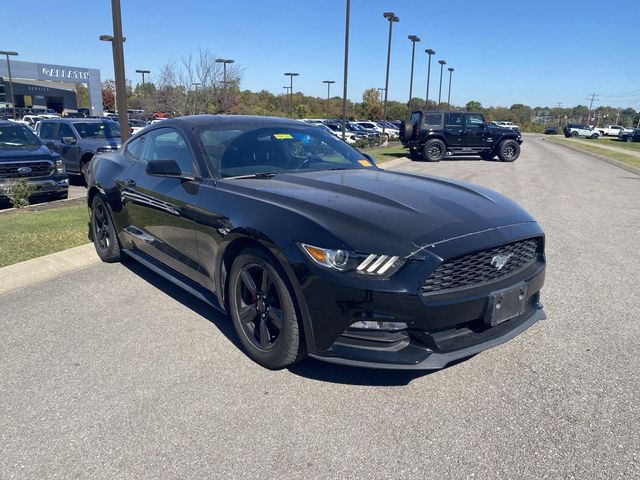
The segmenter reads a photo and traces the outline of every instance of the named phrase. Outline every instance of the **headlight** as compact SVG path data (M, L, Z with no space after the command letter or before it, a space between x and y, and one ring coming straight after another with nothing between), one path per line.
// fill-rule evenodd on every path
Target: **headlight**
M64 174L65 172L65 167L63 161L60 159L59 159L55 161L54 165L54 169L56 174Z
M395 256L372 254L363 254L337 249L326 249L302 243L300 245L302 249L313 262L322 267L332 270L347 273L353 273L363 275L369 275L381 278L387 278L397 271L405 262L403 258Z

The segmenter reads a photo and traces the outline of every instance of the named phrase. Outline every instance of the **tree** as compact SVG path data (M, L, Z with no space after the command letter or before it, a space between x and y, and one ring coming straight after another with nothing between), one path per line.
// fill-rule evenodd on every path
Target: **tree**
M82 107L86 108L90 107L87 87L82 83L77 83L75 86L77 102L77 107Z
M480 112L484 109L483 108L480 102L472 100L468 102L465 106L465 110L471 112Z

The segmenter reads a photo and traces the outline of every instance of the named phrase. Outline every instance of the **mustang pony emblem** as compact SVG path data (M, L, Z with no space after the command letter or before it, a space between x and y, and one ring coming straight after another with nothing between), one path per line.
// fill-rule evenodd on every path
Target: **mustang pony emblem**
M491 261L491 265L495 267L497 270L501 270L505 265L509 259L510 257L511 259L512 254L506 254L504 255L501 254L494 256Z

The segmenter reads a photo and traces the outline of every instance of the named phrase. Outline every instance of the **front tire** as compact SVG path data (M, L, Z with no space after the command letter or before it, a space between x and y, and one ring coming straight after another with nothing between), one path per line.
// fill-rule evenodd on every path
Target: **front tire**
M442 140L438 139L430 139L424 144L422 151L422 155L425 160L432 162L436 162L441 160L445 157L446 153L446 145Z
M594 140L597 140L599 137L599 135L597 134L592 134L590 138Z
M519 156L520 152L520 146L517 141L512 139L508 139L502 141L499 145L498 152L498 156L501 161L506 162L512 162L516 160Z
M306 352L292 292L285 282L285 277L279 265L263 250L249 247L236 257L230 270L228 295L230 314L235 331L247 355L258 364L270 369L278 369L286 367L304 358Z
M121 257L121 251L114 224L107 206L102 197L96 195L92 202L90 225L93 240L96 251L101 260L107 263L112 263L120 261Z
M578 136L578 132L577 132L573 131L575 132L571 132L570 136L573 138L577 138Z

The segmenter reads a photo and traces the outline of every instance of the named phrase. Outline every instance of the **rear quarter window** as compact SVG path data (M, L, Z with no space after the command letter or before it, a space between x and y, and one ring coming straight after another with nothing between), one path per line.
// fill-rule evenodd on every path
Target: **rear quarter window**
M442 114L436 113L425 113L423 120L423 127L429 128L440 127L442 124Z

